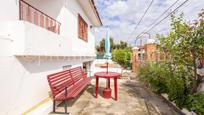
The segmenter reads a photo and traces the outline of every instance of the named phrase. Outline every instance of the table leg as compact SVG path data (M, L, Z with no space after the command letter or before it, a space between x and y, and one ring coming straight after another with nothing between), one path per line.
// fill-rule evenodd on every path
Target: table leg
M107 88L111 89L110 88L110 78L107 78L108 83L107 84Z
M98 96L98 86L99 78L96 77L96 82L95 93L96 99Z
M115 99L117 102L118 98L118 93L117 95L118 91L118 89L117 85L118 87L117 82L117 78L114 78L114 89L115 93L114 91L115 95Z

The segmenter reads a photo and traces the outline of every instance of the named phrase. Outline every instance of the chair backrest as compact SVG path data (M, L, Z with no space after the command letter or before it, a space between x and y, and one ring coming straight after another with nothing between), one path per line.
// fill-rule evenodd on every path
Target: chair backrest
M52 92L53 96L54 97L64 91L64 87L66 86L70 86L74 84L74 82L72 78L72 76L70 72L70 70L67 70L59 72L52 74L48 75L47 78Z
M83 79L84 77L84 76L83 72L82 67L78 67L70 69L70 72L74 82L75 83Z

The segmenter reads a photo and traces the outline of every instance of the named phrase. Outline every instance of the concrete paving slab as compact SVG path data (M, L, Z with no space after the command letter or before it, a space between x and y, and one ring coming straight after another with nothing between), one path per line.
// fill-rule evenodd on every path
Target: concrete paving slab
M70 115L177 115L177 113L173 110L159 98L151 94L150 94L146 91L139 85L135 81L133 82L129 80L125 79L120 79L118 85L119 83L118 96L118 101L114 101L114 93L112 90L112 98L108 99L104 99L102 96L102 90L105 85L106 81L105 80L101 80L99 86L100 86L99 91L99 95L96 99L94 95L95 91L95 79L93 79L91 83L92 84L88 86L85 91L81 92L81 93L76 99L68 101L68 110L70 113ZM64 110L64 105L60 104L57 110L63 112ZM113 81L111 81L111 87L113 90ZM56 114L49 114L52 115L58 115Z

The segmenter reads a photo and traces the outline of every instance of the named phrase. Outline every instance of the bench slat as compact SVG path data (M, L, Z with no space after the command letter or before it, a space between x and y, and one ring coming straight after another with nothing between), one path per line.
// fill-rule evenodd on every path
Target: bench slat
M90 81L91 79L86 77L85 75L86 75L84 71L83 71L81 67L77 67L75 68L74 68L67 70L56 73L51 74L47 76L50 87L52 91L54 101L55 100L62 100L75 98L87 85ZM67 87L67 96L65 96L65 87Z
M61 75L65 74L69 72L69 70L63 70L65 71L58 72L51 74L48 75L50 80L51 79L52 79L53 76L54 78Z
M55 85L68 81L71 82L73 81L72 78L68 77L64 77L63 79L60 79L56 81L54 81L53 80L52 85L56 86ZM73 84L73 83L72 82L72 84Z
M65 76L68 75L69 77L70 73L69 71L65 71L65 72L58 74L57 74L53 76L54 75L49 75L49 79L50 81L55 79L59 79L63 77L61 76Z
M71 96L74 98L75 97L86 87L89 82L90 84L90 80L92 79L87 78L86 80L79 83L77 84L79 84L78 87L77 87L71 92Z
M79 84L72 87L72 88L68 90L68 93L66 98L64 94L65 93L60 94L59 96L55 98L55 100L59 100L70 99L74 98L86 87L89 82L90 84L90 80L92 79L88 78L86 80L81 82L82 83L77 83Z

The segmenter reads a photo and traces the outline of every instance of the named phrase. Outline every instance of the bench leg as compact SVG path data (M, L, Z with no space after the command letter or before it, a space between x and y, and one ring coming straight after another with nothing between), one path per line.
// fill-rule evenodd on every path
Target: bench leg
M58 114L62 114L66 115L70 114L67 112L67 100L63 101L65 102L65 107L64 105L65 112L56 112L56 102L57 101L53 100L53 112L52 113Z
M56 102L57 101L53 100L53 111L55 114L55 108Z
M67 113L67 100L65 100L65 113Z

